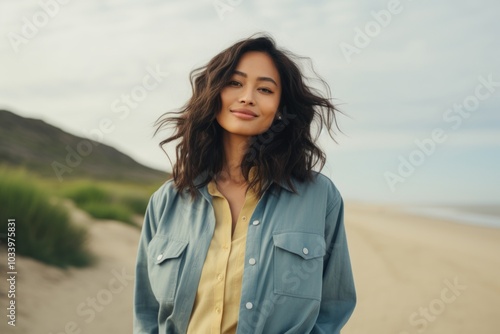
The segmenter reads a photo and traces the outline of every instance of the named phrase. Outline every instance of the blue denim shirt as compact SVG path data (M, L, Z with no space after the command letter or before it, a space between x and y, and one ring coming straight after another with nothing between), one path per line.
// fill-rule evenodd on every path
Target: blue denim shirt
M353 311L356 301L355 291L343 220L343 201L334 184L324 175L315 172L314 180L310 182L294 182L297 194L285 184L271 184L259 201L249 221L237 332L239 334L326 333L330 334L339 333ZM200 194L193 201L187 192L181 195L170 180L154 193L150 200L146 214L138 250L134 302L134 333L165 333L174 334L186 332L205 258L214 232L215 220L211 197L206 186L199 189Z

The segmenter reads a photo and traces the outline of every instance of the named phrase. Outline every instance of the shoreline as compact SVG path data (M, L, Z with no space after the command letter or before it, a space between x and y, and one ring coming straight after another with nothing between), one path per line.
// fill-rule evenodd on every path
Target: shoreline
M407 207L403 211L413 214L431 219L441 219L460 224L464 224L473 226L495 228L500 229L500 215L486 214L471 210L467 210L467 208L450 206L430 206L426 207Z

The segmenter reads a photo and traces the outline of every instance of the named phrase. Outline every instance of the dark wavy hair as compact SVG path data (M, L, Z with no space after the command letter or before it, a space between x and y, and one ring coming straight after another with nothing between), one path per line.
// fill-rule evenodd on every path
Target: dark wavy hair
M216 120L216 115L221 109L221 91L228 83L242 55L250 51L264 52L271 57L279 73L282 85L282 90L279 110L282 115L281 119L276 119L265 133L252 137L249 146L241 164L242 173L252 189L261 196L270 182L284 182L295 191L291 178L303 182L312 179L313 169L319 164L320 171L323 167L327 158L316 142L322 129L325 126L333 139L333 122L338 130L336 115L338 110L330 101L330 89L327 83L313 71L316 77L326 90L326 95L305 83L309 80L300 69L298 60L304 60L286 50L278 48L271 36L259 34L238 42L218 54L209 61L207 65L193 70L190 74L192 96L183 107L178 110L164 114L156 122L156 133L163 128L173 127L174 132L171 136L161 141L160 146L177 140L176 159L172 172L175 185L178 190L186 190L195 198L198 188L204 186L222 170L225 157L222 142L222 128ZM255 167L255 177L249 178L251 167ZM312 130L313 120L316 125L316 134ZM195 180L201 176L202 180L195 185Z

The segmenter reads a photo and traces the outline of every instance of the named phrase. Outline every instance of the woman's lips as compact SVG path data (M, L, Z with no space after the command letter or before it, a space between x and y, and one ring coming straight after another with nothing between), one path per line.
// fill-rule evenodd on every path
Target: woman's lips
M252 119L257 117L257 114L250 110L246 109L234 109L230 110L233 115L239 118L244 119Z

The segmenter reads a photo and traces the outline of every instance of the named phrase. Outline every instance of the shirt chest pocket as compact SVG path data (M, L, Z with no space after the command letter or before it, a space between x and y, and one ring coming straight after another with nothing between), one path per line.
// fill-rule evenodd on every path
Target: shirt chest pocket
M177 287L178 279L180 275L182 256L188 244L186 241L169 238L165 236L156 235L151 241L148 247L148 255L149 259L148 268L151 288L156 297L160 301L173 302Z
M323 259L326 252L325 241L321 235L309 233L295 232L273 234L274 252L273 258L274 264L274 292L277 294L320 300L322 289Z

